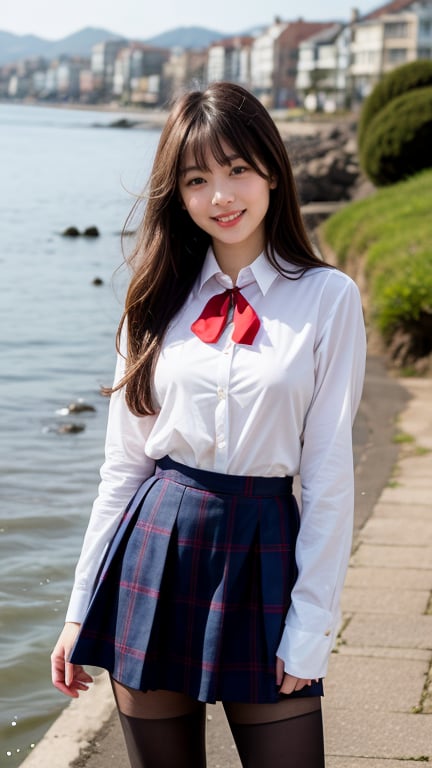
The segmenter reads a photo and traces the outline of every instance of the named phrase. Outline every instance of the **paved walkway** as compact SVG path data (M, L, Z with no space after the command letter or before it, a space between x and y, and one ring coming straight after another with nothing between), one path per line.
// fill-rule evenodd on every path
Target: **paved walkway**
M377 498L372 514L357 534L343 597L343 623L337 647L332 655L329 673L325 683L324 713L325 717L327 768L417 768L420 762L432 762L432 381L428 379L407 379L402 383L411 396L398 421L400 448L398 462L390 481ZM67 708L34 751L22 764L22 768L70 768L122 768L126 764L123 745L107 679L101 675L93 690ZM208 740L209 768L241 768L220 706L208 708ZM366 474L360 471L357 492L361 495L368 486Z
M382 493L370 518L358 535L356 547L352 556L343 597L344 624L336 651L333 655L326 683L325 709L327 768L416 768L420 762L432 761L432 381L427 379L407 380L403 383L412 396L398 422L401 453L392 478Z

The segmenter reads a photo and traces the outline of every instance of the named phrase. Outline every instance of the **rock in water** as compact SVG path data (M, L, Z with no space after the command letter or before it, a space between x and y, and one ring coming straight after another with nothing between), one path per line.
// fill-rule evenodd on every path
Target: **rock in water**
M95 412L96 409L93 405L89 404L82 400L78 400L70 403L67 408L68 412L69 413Z
M62 424L58 426L57 431L58 434L76 434L81 432L85 430L85 425L76 423L71 423L67 424Z
M86 228L83 233L84 236L87 237L91 238L95 238L100 236L100 232L96 226L93 226Z
M75 238L79 236L80 236L80 232L76 227L72 226L71 226L67 228L62 232L62 236L67 237Z

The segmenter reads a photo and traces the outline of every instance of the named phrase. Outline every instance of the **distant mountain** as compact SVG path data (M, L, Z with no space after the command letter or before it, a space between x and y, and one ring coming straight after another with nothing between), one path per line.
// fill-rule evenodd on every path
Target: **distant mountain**
M33 35L18 36L8 32L0 31L0 64L4 64L28 57L43 55L49 45L49 41L43 39Z
M11 63L20 59L36 57L40 56L51 59L62 54L74 56L90 56L92 46L100 42L113 39L121 39L121 36L102 28L87 27L77 32L58 40L53 41L31 35L20 36L0 30L0 65Z
M146 43L159 47L171 48L175 47L186 48L204 48L208 46L212 43L228 36L218 31L208 29L201 27L193 26L191 27L181 27L167 31L146 40Z
M57 56L66 52L68 55L85 56L90 56L92 45L109 40L120 40L125 39L122 36L102 28L86 27L66 37L51 43L52 56Z
M30 35L21 36L0 30L0 66L22 59L41 56L50 59L54 58L62 54L74 56L90 56L92 46L100 42L115 39L123 39L121 36L102 28L87 27L59 40L53 41ZM146 43L160 47L168 47L197 48L206 47L211 43L227 36L220 32L200 27L180 27L142 41Z

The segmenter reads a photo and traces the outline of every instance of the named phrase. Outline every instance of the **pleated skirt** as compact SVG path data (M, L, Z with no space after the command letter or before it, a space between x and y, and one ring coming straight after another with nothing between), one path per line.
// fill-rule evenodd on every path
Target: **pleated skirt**
M161 689L182 692L199 701L275 702L281 699L276 682L275 658L296 577L295 544L299 526L299 514L290 478L241 477L188 468L166 457L157 462L155 474L142 484L128 506L105 558L90 605L70 660L74 663L103 667L118 682L141 691ZM320 681L290 696L315 696L323 694Z

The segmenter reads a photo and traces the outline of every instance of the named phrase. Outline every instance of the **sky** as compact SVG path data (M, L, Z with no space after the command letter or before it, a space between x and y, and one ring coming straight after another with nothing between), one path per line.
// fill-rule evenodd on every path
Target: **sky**
M72 0L66 2L54 2L50 0L1 0L0 11L0 30L22 35L33 34L50 39L59 39L88 26L101 27L130 38L145 39L179 26L201 26L225 33L234 33L271 23L274 17L278 15L284 20L297 20L300 16L306 20L323 20L334 19L349 20L351 9L354 5L363 14L384 3L371 0L361 0L357 3L341 0L300 0L296 3L291 0L241 0L237 2L230 0L155 0Z

